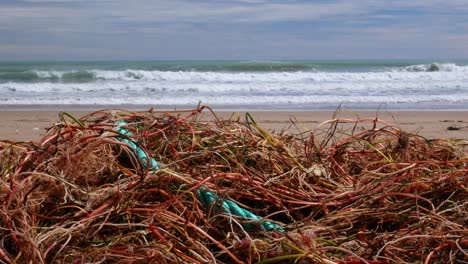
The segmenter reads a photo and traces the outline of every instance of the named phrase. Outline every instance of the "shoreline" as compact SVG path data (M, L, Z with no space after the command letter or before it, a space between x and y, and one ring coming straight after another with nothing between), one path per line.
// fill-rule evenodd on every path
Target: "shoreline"
M412 108L405 106L399 107L396 105L387 105L377 104L370 106L369 105L360 107L355 105L319 105L315 106L305 105L297 105L295 108L288 104L280 104L275 106L262 104L256 105L225 105L201 104L209 107L217 112L308 112L334 112L339 109L344 111L365 112L370 112L374 113L379 112L468 112L468 106L459 107L441 106L423 106ZM133 111L145 111L151 109L158 111L189 110L197 109L197 104L192 105L148 104L10 104L0 104L0 112L27 111L86 111L90 112L98 110L109 109L121 109Z
M380 119L409 133L417 134L427 138L443 138L468 139L468 111L382 111L359 111L341 110L338 114L338 118L358 119L375 119L376 115ZM0 140L21 141L39 140L45 133L46 129L59 120L60 111L66 111L78 118L97 110L113 108L79 109L70 109L62 107L58 109L45 109L39 110L17 109L11 109L7 111L0 109L0 117L2 121L2 128L0 132ZM272 111L242 111L220 110L214 109L217 116L222 119L237 118L241 121L245 120L245 113L249 112L262 128L278 132L285 131L296 133L306 130L316 130L322 122L332 119L335 113L334 111L286 111L282 110ZM204 111L197 120L208 121L215 120L210 111ZM115 110L148 111L149 108L132 109L125 106L120 106ZM153 109L157 112L172 112L172 110ZM298 125L293 125L290 120L296 120ZM351 127L355 123L351 123L343 126Z

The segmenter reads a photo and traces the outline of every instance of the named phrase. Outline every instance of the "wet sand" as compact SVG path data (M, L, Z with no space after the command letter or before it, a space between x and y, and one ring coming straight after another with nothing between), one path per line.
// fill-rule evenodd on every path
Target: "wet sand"
M390 125L399 127L407 132L417 134L427 138L445 138L468 139L468 112L464 111L412 111L390 112L361 112L341 111L337 116L338 118L349 119L374 119L377 117ZM12 111L0 111L0 117L2 121L2 126L0 130L0 140L22 141L39 140L45 133L47 128L59 121L59 110L34 111L26 110L27 111L14 110ZM314 130L327 127L321 123L334 118L334 112L328 111L305 111L301 112L271 111L252 111L251 114L255 120L261 127L278 132L286 130L291 133L296 133L300 131ZM245 120L245 112L220 111L215 113L222 119L233 118ZM80 117L92 111L80 110L68 112L76 117ZM199 120L213 120L212 114L206 113ZM357 128L360 129L372 127L372 121L367 125L360 123ZM348 128L354 126L354 122L344 126ZM295 121L294 125L291 121Z

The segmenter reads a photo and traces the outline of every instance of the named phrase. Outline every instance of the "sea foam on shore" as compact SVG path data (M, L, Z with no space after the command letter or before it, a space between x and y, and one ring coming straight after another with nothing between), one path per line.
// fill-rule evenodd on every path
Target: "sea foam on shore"
M341 104L348 108L374 110L381 105L391 109L424 110L455 110L468 109L468 67L466 63L445 63L357 62L304 62L157 62L55 63L30 63L2 64L0 71L0 105L117 105L121 104L140 105L193 106L200 101L215 106L225 106L231 109L274 109L278 108L285 109L332 110Z

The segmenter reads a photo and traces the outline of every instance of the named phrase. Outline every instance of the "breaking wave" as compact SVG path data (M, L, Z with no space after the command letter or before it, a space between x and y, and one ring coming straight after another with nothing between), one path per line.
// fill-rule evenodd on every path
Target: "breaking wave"
M132 104L136 105L149 104L180 105L195 104L199 101L214 105L234 105L245 106L266 105L272 108L278 105L286 105L285 109L303 105L332 105L331 109L342 102L364 107L377 104L406 104L415 108L426 105L430 107L455 105L468 108L468 66L449 63L408 64L368 66L345 64L325 64L312 67L312 64L263 62L246 63L210 64L184 64L180 71L175 66L141 67L123 69L109 66L92 69L83 69L73 65L73 69L51 70L52 66L33 69L4 70L0 66L0 104L97 104L101 105L118 104ZM324 67L334 68L324 71Z
M400 71L417 72L468 72L468 66L461 66L451 63L431 63L429 64L422 64L412 65L400 68L399 69Z

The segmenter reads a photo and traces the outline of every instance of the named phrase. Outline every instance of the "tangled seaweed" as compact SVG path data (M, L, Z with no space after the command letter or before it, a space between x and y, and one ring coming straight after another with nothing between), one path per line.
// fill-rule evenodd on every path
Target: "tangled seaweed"
M53 125L40 142L0 142L0 262L12 263L327 263L357 264L361 263L465 263L468 258L468 160L466 154L466 141L442 139L428 140L418 135L407 133L378 119L335 119L322 123L317 130L292 134L287 132L273 133L263 130L248 113L245 120L219 120L212 111L213 121L197 121L201 112L210 108L202 107L192 111L164 112L97 111L78 119L65 113L61 113L61 122ZM258 217L242 217L226 209L226 202ZM161 168L150 170L151 159L156 160ZM342 123L356 124L350 129L342 129ZM365 129L357 129L366 123L372 127ZM271 229L261 228L264 223L270 224ZM136 148L145 153L137 155ZM149 160L143 163L141 155ZM199 196L210 195L210 199Z

